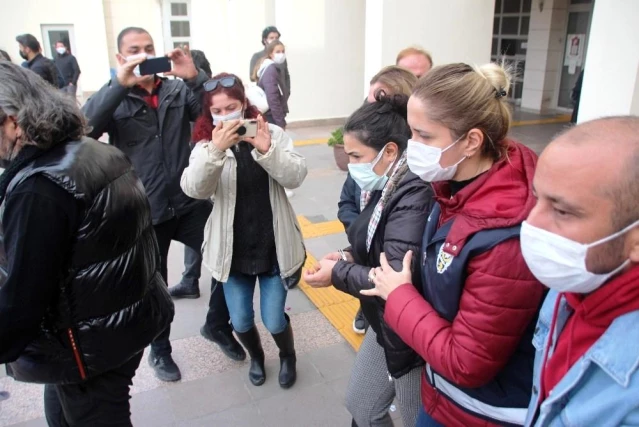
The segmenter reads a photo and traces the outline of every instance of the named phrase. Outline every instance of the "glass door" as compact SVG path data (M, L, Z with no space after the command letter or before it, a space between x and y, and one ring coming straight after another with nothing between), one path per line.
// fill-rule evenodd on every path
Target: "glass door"
M592 0L571 0L568 17L564 49L564 54L562 58L561 74L558 93L557 106L561 108L573 109L573 104L571 94L585 63L587 48L588 37L592 15L593 4Z
M55 44L59 41L65 42L70 49L71 53L75 54L75 40L73 28L73 25L41 25L42 30L44 55L50 58L54 58L55 52Z

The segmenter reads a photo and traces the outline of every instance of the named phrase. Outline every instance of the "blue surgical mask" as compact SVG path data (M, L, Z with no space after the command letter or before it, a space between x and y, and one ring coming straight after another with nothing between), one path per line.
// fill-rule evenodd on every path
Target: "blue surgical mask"
M386 184L389 178L387 175L393 165L392 161L384 174L380 176L375 173L374 168L381 159L385 149L382 149L374 160L369 163L365 163L349 164L348 166L350 175L353 179L363 191L375 191L382 190Z
M216 126L221 122L223 122L233 120L239 120L243 118L243 110L241 109L234 112L230 113L226 115L219 115L211 114L212 116L214 126Z

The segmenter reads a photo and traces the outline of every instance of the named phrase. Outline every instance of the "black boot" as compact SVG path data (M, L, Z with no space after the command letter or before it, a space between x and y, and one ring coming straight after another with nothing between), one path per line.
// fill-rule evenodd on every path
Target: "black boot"
M233 335L232 330L219 328L213 331L206 324L201 327L200 332L203 337L217 344L225 355L230 358L237 361L242 361L246 359L246 354L243 348L237 341Z
M294 345L294 338L289 316L285 314L288 323L285 330L280 333L272 335L279 349L280 363L279 383L281 387L286 389L292 387L296 380L296 357Z
M260 338L257 328L254 325L249 331L242 333L236 333L240 341L248 351L251 359L251 363L249 371L249 379L254 386L259 386L265 383L265 370L264 363L265 357Z
M199 285L197 282L190 284L185 283L181 281L181 282L176 285L169 288L169 293L172 298L179 299L181 298L194 299L200 298L200 294Z

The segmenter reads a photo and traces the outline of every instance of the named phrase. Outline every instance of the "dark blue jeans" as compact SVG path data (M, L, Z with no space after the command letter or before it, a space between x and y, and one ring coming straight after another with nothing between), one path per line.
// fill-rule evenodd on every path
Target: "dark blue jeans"
M262 321L269 332L273 334L281 333L287 327L287 321L284 313L287 290L284 286L277 266L270 273L256 275L248 275L231 271L228 281L223 285L224 293L228 307L233 327L239 333L247 332L255 325L253 301L256 280L259 280L260 292L260 306Z
M422 405L419 412L417 420L416 427L444 427L444 426L433 419L430 415L425 412L423 405Z

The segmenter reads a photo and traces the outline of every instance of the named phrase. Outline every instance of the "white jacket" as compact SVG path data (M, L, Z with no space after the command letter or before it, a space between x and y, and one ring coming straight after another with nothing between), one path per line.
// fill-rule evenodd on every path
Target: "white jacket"
M196 199L214 198L214 207L204 230L203 262L209 269L215 279L221 282L228 282L233 252L233 228L236 198L237 172L237 164L232 148L222 152L211 141L201 141L196 145L191 154L188 167L184 171L181 178L181 187L185 194ZM305 249L300 227L293 209L285 193L284 187L293 189L300 186L307 175L306 159L293 151L293 141L280 127L270 124L271 146L267 153L261 155L255 148L251 153L255 160L269 175L270 200L273 213L273 221L277 258L282 279L289 278L299 271L305 261Z

